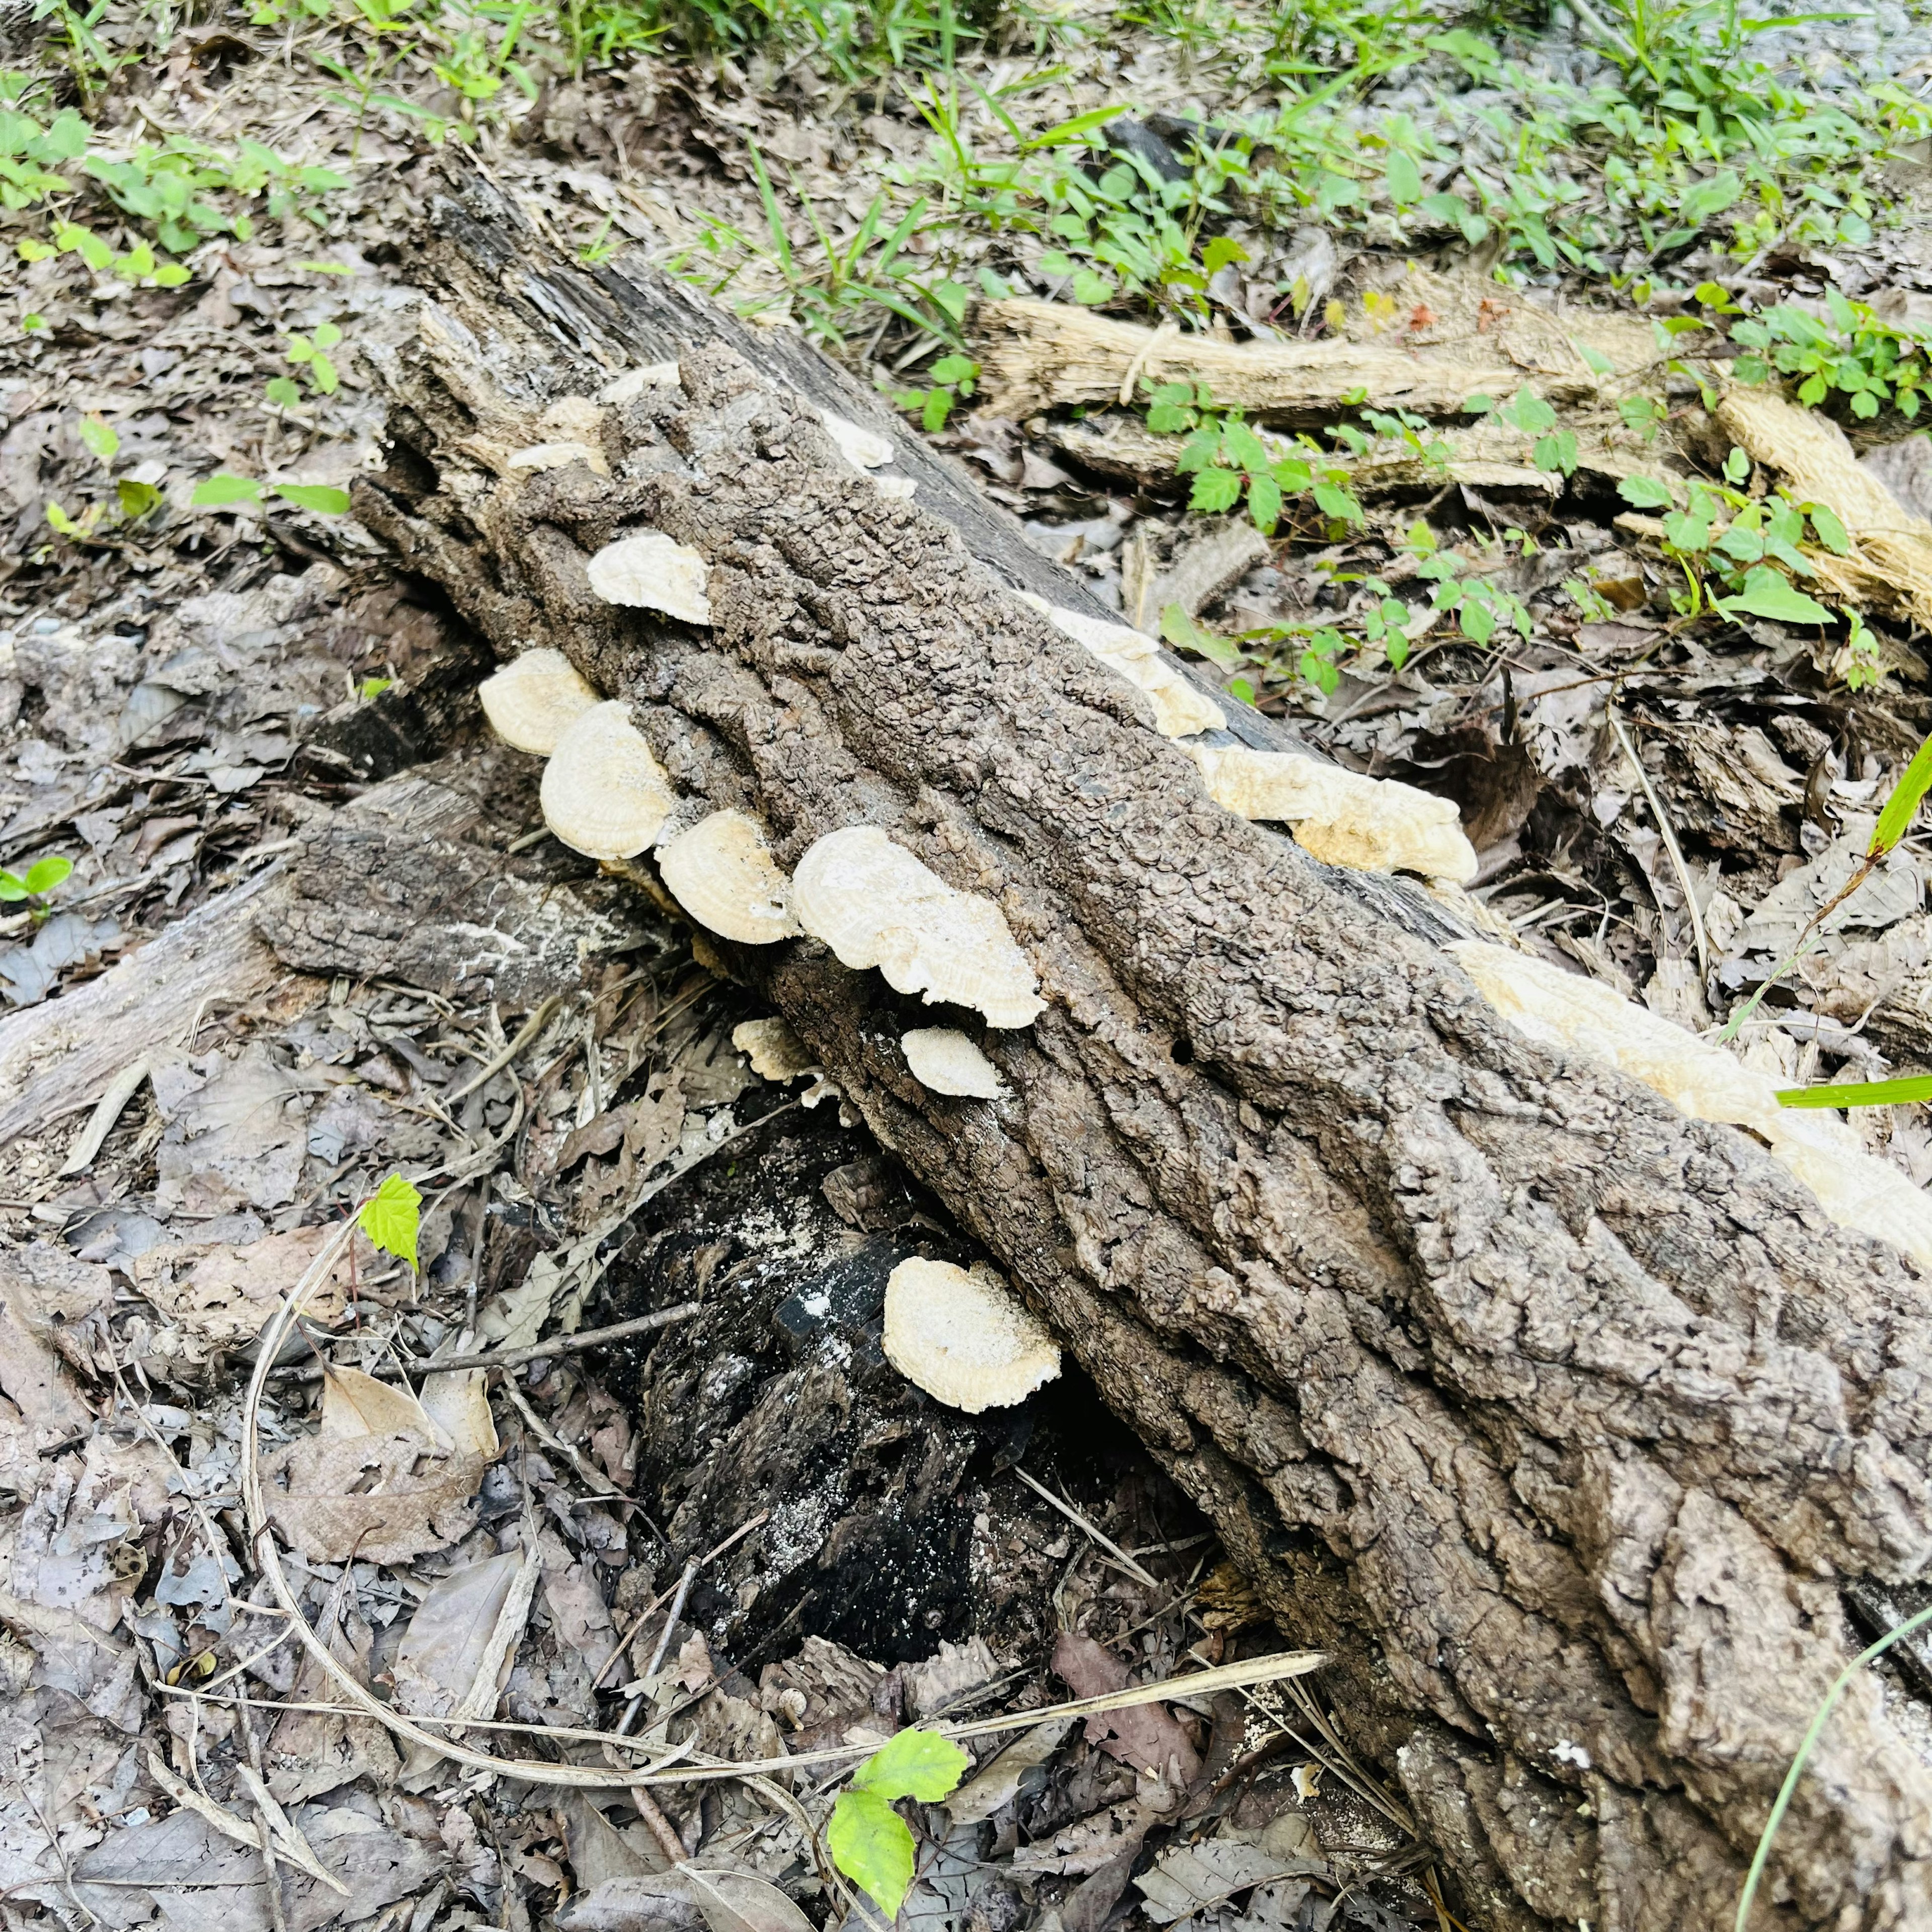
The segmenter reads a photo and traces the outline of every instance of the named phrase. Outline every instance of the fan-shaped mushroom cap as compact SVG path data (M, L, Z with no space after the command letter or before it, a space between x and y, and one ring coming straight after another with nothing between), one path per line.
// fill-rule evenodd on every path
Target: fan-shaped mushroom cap
M830 411L819 411L823 424L848 463L857 469L872 470L890 464L895 458L895 447L889 439Z
M997 1070L976 1044L963 1033L951 1028L922 1028L908 1030L901 1037L900 1044L910 1071L923 1087L938 1094L988 1100L998 1100L1006 1092Z
M604 404L618 404L633 400L653 387L676 386L682 382L679 365L674 361L626 371L605 385L598 392L597 400Z
M513 452L506 460L506 469L511 472L539 472L565 467L580 460L596 474L608 476L608 464L601 449L580 440L560 440L536 444Z
M605 602L621 606L653 609L688 622L708 625L712 619L706 591L709 568L699 553L657 530L646 530L622 538L604 547L591 560L587 572L592 590Z
M1130 627L1096 619L1066 608L1053 606L1033 593L1022 592L1022 599L1044 615L1060 631L1148 694L1155 713L1156 730L1164 736L1176 738L1226 727L1225 713L1163 656L1156 639Z
M995 1028L1027 1026L1043 1008L1034 972L1014 940L1000 908L983 896L956 891L877 826L844 827L817 841L801 860L792 879L791 909L805 932L826 942L843 964L859 970L877 965L896 991L974 1007Z
M1781 1108L1772 1081L1720 1046L1706 1041L1600 983L1500 946L1469 940L1447 947L1493 1007L1528 1039L1594 1056L1648 1086L1690 1117L1744 1126L1768 1143L1772 1156L1811 1190L1826 1215L1840 1225L1873 1235L1932 1265L1932 1202L1889 1162L1867 1151L1856 1132L1826 1111Z
M537 420L549 440L568 440L596 444L600 441L604 413L596 402L588 398L572 394L557 398L545 407Z
M546 826L564 844L584 855L604 861L633 856L651 845L677 800L669 780L632 722L626 704L614 700L596 704L581 714L559 737L541 782L540 802Z
M600 701L597 692L559 651L545 647L524 652L480 685L477 694L488 722L498 736L516 749L542 754L551 754L564 730Z
M1016 1404L1060 1372L1060 1352L1050 1336L992 1269L978 1263L969 1271L946 1262L911 1258L898 1264L889 1277L884 1306L884 1351L890 1363L912 1383L946 1405L971 1414Z
M909 500L915 496L916 488L916 480L908 476L881 476L873 478L875 487L880 495L896 500Z
M788 880L772 861L758 821L741 812L727 810L713 813L663 844L656 855L663 881L682 908L706 928L729 939L758 945L795 937L801 932L790 910Z
M818 1062L783 1018L772 1017L742 1022L734 1028L731 1038L734 1048L747 1056L752 1071L763 1078L782 1084L818 1070Z
M1298 754L1262 752L1239 746L1208 747L1189 746L1215 801L1245 818L1286 822L1305 850L1327 862L1354 869L1407 870L1466 885L1476 877L1479 866L1454 803L1397 782L1373 779Z

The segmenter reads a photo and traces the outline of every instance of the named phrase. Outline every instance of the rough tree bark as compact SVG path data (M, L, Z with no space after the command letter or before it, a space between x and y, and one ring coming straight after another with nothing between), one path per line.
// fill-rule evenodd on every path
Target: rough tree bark
M813 418L724 346L736 327L664 284L548 261L508 209L474 184L435 204L422 351L392 368L395 461L358 489L358 510L503 652L554 644L632 710L680 789L760 816L784 866L838 826L878 823L956 886L997 898L1040 974L1048 1009L1028 1030L986 1036L1012 1093L998 1104L937 1099L910 1078L895 1040L925 1010L809 944L716 950L821 1054L871 1128L998 1257L1223 1537L1292 1639L1334 1653L1325 1683L1355 1745L1390 1771L1460 1878L1472 1924L1661 1932L1730 1924L1744 1864L1808 1718L1855 1646L1840 1607L1846 1580L1913 1576L1932 1556L1932 1395L1924 1286L1901 1257L1828 1223L1806 1191L1742 1133L1695 1122L1600 1065L1528 1045L1496 1016L1393 890L1375 897L1208 802L1187 757L1145 727L1135 698L974 562L1007 548L1040 587L1069 601L981 506L955 527L853 476ZM1850 1690L1784 1823L1760 1924L1850 1928L1932 1924L1932 1772L1871 1678ZM702 632L600 604L586 588L586 556L628 525L658 526L710 559L715 627ZM498 472L547 404L675 352L684 385L604 416L611 472ZM839 379L791 350L833 405Z

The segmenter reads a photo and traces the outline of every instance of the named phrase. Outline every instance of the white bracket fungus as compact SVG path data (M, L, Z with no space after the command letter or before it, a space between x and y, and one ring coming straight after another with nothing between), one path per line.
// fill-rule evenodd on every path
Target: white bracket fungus
M601 449L580 440L560 440L537 444L515 451L507 458L505 466L507 472L539 472L566 467L580 460L596 474L609 476L608 464Z
M561 842L587 856L604 861L634 856L652 844L677 801L671 784L621 700L596 704L579 716L558 738L540 784L540 802L545 825Z
M741 812L726 810L712 814L664 842L656 854L664 882L682 907L704 927L727 938L752 944L770 944L798 935L801 929L790 913L788 880L773 862L758 821Z
M1395 781L1374 779L1298 754L1262 752L1239 746L1212 747L1189 746L1216 802L1246 818L1286 823L1304 849L1328 863L1359 870L1406 870L1465 885L1476 878L1479 865L1453 802Z
M889 1278L884 1305L884 1350L889 1360L906 1378L942 1403L970 1414L1018 1403L1060 1372L1060 1352L1047 1331L1014 1296L1002 1278L982 1262L969 1271L945 1262L910 1258L895 1268Z
M752 1072L766 1081L787 1085L800 1077L812 1076L812 1084L800 1096L800 1104L810 1109L823 1100L842 1098L840 1088L824 1073L820 1065L785 1020L778 1016L742 1022L734 1028L731 1038L733 1048L746 1056Z
M964 1034L951 1028L922 1028L907 1030L899 1043L911 1072L923 1087L934 1093L991 1100L1002 1098L1006 1090L994 1066Z
M1129 626L1109 622L1064 607L1052 606L1034 593L1022 592L1021 598L1045 616L1060 630L1148 695L1155 712L1156 729L1164 737L1177 738L1226 727L1226 715L1212 700L1199 691L1163 656L1157 640Z
M598 693L558 650L546 648L524 652L481 684L477 694L488 720L498 736L518 750L547 755L552 752L565 729L599 702Z
M694 623L710 625L711 615L706 591L709 568L700 553L658 531L646 530L622 538L604 547L590 561L587 572L592 590L605 602L620 606L651 609Z
M597 394L597 400L604 404L619 404L634 400L654 387L679 386L682 380L678 364L671 361L626 371L606 384Z
M868 471L892 463L896 453L891 440L828 410L819 410L821 422L844 458L854 468Z
M827 944L843 964L858 970L878 966L896 991L974 1008L995 1028L1024 1028L1043 1010L1034 972L1012 938L1000 908L983 896L956 891L877 826L856 826L834 832L814 842L799 863L791 884L791 909L805 932Z
M1932 1267L1932 1204L1900 1170L1864 1150L1856 1132L1826 1111L1780 1108L1772 1081L1720 1046L1708 1042L1604 986L1528 956L1474 940L1448 947L1492 1006L1526 1036L1544 1044L1576 1050L1608 1063L1656 1091L1691 1118L1744 1126L1768 1142L1772 1156L1811 1190L1826 1215L1838 1224L1885 1240Z
M731 1036L733 1048L746 1055L753 1072L765 1080L782 1084L818 1070L818 1063L784 1018L773 1017L742 1022L735 1028Z

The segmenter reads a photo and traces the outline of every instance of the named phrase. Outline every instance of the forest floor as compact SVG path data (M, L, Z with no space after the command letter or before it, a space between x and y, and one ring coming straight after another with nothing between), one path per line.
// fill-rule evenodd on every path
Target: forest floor
M1762 30L1713 5L1440 14L1419 0L1270 12L1232 0L1029 0L1000 13L918 0L49 0L0 16L0 224L13 265L0 340L0 1446L2 1914L224 1931L787 1927L878 1918L827 1856L825 1820L856 1760L899 1726L992 1720L952 1800L919 1806L909 1920L976 1929L1454 1924L1426 1846L1300 1677L1205 1690L1168 1682L1282 1648L1202 1523L1072 1372L1018 1410L959 1417L910 1390L879 1351L884 1276L908 1253L973 1259L971 1245L808 1078L755 1068L733 1037L758 1011L693 962L686 934L544 836L531 761L487 742L476 641L346 514L349 479L382 460L382 362L418 326L410 264L433 154L460 148L565 251L590 265L639 250L765 327L800 331L892 403L1098 596L1348 766L1453 798L1480 859L1465 916L1735 1049L1788 1087L1932 1073L1932 926L1914 838L1835 905L1931 717L1932 446L1912 430L1932 363L1932 28L1894 4ZM215 962L184 1013L65 1040L60 1010L206 936ZM691 1764L835 1754L752 1784L622 1776L614 1729ZM421 1195L415 1262L332 1237L392 1174ZM1846 1116L1916 1185L1932 1181L1932 1114L1915 1100ZM244 1472L263 1448L290 1600L259 1563ZM256 1376L254 1344L306 1268L308 1326ZM1084 1724L1045 1707L1133 1682L1165 1694ZM488 1348L516 1364L399 1385L400 1367ZM581 1348L586 1328L692 1304L659 1330ZM352 1699L422 1725L465 1720L456 1760ZM1179 340L1221 358L1204 384L1161 374ZM63 1088L52 1060L87 1050L99 1076ZM334 1662L290 1642L292 1601Z

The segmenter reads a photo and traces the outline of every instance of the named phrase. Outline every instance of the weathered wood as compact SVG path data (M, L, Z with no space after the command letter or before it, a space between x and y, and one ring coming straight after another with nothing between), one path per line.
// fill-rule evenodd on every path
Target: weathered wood
M554 862L506 859L502 848L540 819L529 762L492 745L465 757L416 767L386 779L305 832L297 850L199 908L86 986L0 1021L0 1065L18 1076L0 1102L0 1148L94 1103L116 1074L158 1043L184 1044L197 1017L209 1020L259 1000L291 972L398 978L450 993L496 996L518 1011L577 981L586 956L636 944L640 932L617 888L580 865L560 887Z
M997 899L1040 977L1048 1008L1028 1030L983 1036L1011 1091L996 1104L938 1098L910 1078L896 1040L932 1015L810 943L713 950L791 1021L876 1135L1000 1261L1249 1570L1286 1633L1337 1657L1324 1684L1354 1744L1395 1777L1462 1881L1466 1920L1492 1929L1576 1924L1645 1932L1729 1925L1747 1858L1812 1709L1850 1654L1839 1582L1916 1576L1932 1556L1932 1391L1924 1286L1901 1256L1830 1224L1805 1190L1745 1136L1692 1120L1600 1064L1526 1044L1432 944L1443 928L1395 890L1348 883L1208 802L1186 755L1148 730L1136 699L974 562L1004 549L854 478L814 423L722 346L740 332L658 280L550 262L481 188L440 201L422 262L443 305L425 315L424 350L391 367L397 461L358 491L358 507L503 651L554 644L632 710L682 791L760 815L782 866L840 826L878 824L956 886ZM1869 1679L1850 1690L1784 1823L1762 1925L1901 1928L1932 1924L1932 1774ZM684 387L602 418L611 472L500 473L479 451L533 440L544 404L592 389L620 352L651 361L678 351ZM664 529L711 561L713 626L703 632L602 604L586 590L585 559L623 526ZM856 416L845 390L801 361L796 386Z

